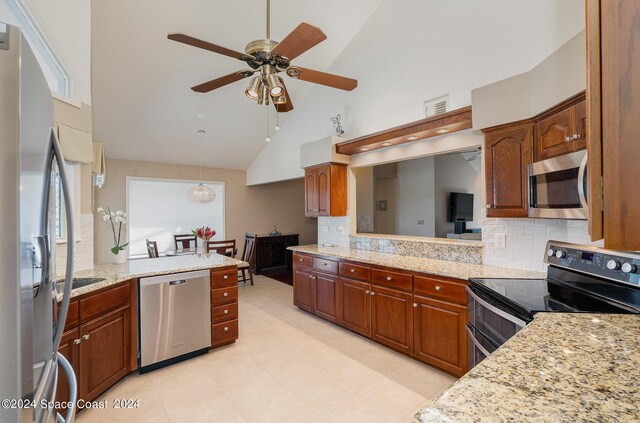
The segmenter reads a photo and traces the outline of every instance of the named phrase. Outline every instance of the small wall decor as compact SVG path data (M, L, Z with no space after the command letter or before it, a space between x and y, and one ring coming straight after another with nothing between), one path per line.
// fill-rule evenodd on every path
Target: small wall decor
M378 203L378 210L381 211L387 211L387 200L379 200Z
M282 232L278 231L276 225L274 225L273 230L268 234L271 236L278 236L282 235Z
M336 116L331 118L332 123L333 121L334 130L336 134L337 137L341 137L341 135L345 133L341 125L341 116L342 115L338 114Z

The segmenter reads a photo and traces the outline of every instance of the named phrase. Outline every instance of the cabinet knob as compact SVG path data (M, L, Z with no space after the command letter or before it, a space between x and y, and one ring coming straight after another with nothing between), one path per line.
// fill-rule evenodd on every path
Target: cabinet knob
M81 343L81 339L79 337L78 339L74 339L73 342L74 345L77 345Z
M417 308L418 306L418 304L416 303L414 303L412 304L414 308Z
M440 285L436 285L435 288L436 291L440 291L441 290L441 286Z
M299 261L302 262L305 260L303 258L299 258Z
M223 295L225 297L229 296L228 295L228 292L224 292Z
M371 291L367 290L364 292L368 295L371 293L369 292Z
M224 314L228 314L228 310L226 308L224 311Z
M486 208L489 209L492 207L491 204L486 204Z
M224 275L223 277L224 279L228 279L228 275Z
M574 136L567 136L564 141L567 142L568 142L572 141L573 137Z
M392 277L391 276L387 276L386 279L387 281L391 281L392 279Z
M376 293L372 291L370 294L372 296L376 295L374 294Z
M350 271L352 273L354 273L356 269L355 268L351 268Z
M224 331L227 332L229 331L229 328L228 327L224 327Z
M572 138L575 140L582 138L582 135L580 134L574 134Z
M90 339L90 334L86 334L82 336L82 340L86 341L86 340Z

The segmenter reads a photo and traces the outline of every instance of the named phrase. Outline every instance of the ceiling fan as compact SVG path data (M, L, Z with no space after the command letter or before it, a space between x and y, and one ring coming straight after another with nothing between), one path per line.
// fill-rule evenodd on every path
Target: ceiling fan
M205 93L243 79L253 76L248 87L245 91L245 95L252 100L257 100L258 105L268 105L271 99L278 112L289 112L294 108L283 80L278 74L283 71L292 78L340 89L350 91L357 87L357 80L301 67L292 65L291 61L326 39L326 35L318 28L303 22L280 42L275 41L270 39L270 0L267 0L266 38L250 42L245 48L245 53L234 51L181 33L168 34L168 39L207 50L243 61L251 68L235 72L192 87L193 91Z

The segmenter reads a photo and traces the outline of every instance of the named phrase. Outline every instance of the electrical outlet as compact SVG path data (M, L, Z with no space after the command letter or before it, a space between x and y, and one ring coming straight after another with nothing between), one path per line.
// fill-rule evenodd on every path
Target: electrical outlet
M506 247L506 234L496 234L495 237L495 245L496 249L505 249Z
M417 224L420 225L424 225L425 223L425 221L423 220L417 220Z

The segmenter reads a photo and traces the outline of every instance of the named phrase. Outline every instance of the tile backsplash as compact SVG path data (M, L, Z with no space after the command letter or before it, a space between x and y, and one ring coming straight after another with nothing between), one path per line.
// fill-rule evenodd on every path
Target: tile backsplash
M93 238L94 233L93 228L93 214L89 213L80 215L79 233L79 239L76 243L75 248L74 271L86 270L94 267L93 246L94 245ZM67 247L66 243L59 243L56 249L56 272L59 277L64 275L66 268Z
M590 242L588 231L588 222L584 220L543 219L523 218L513 219L491 218L484 218L483 223L483 240L485 244L483 255L483 263L488 265L542 271L547 270L544 262L545 248L547 241L552 240L592 245L602 246L602 242ZM506 241L505 248L496 248L495 234L506 234Z
M318 245L327 245L343 247L349 247L350 216L346 216L344 217L318 217Z

